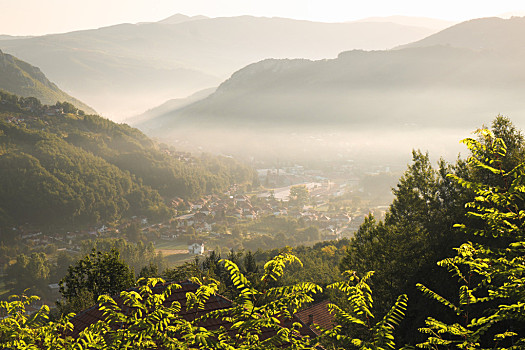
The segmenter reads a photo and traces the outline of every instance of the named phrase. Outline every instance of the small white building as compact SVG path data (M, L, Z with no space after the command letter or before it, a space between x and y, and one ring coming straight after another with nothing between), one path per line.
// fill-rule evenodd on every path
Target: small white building
M189 246L188 248L189 254L201 255L204 254L205 249L204 244L205 243L194 243L190 245Z

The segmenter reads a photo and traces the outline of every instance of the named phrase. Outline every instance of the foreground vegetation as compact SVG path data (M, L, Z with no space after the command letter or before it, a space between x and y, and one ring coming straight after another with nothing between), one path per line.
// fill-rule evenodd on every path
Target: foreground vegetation
M150 290L159 279L139 280L139 287L120 293L125 305L133 306L133 312L124 312L121 305L108 296L114 294L117 283L109 283L107 289L93 289L97 275L109 276L110 272L100 273L96 266L121 266L118 253L92 253L86 260L70 267L69 276L87 276L84 280L63 280L63 296L71 306L87 295L92 298L98 296L99 308L104 311L104 320L88 328L77 337L68 336L72 326L65 307L60 318L50 322L46 306L28 318L23 311L34 300L23 296L1 304L8 316L0 322L0 339L10 348L157 348L266 349L279 348L304 349L322 345L326 348L343 349L395 349L404 345L430 349L521 349L525 347L525 294L523 289L525 265L525 157L523 137L507 119L499 117L494 122L492 131L480 130L477 139L464 140L471 153L470 159L451 165L440 162L437 170L433 169L427 155L415 151L413 162L394 191L396 197L384 221L378 222L370 215L351 241L343 241L341 246L329 243L299 250L296 254L313 261L322 252L340 262L342 276L322 281L328 275L310 273L315 264L305 268L298 257L285 250L278 253L261 267L256 260L274 253L231 253L226 260L213 254L202 260L164 271L164 277L171 280L181 280L190 276L200 285L198 292L187 294L187 307L197 309L213 294L222 293L234 301L231 307L207 314L191 322L179 317L180 304L162 305L162 301L178 287L174 284L158 296ZM285 323L294 313L309 303L327 297L334 302L329 308L339 322L335 328L323 330L317 338L299 336L299 326ZM200 327L198 323L210 317L225 321L230 325L213 330ZM122 282L116 290L128 288L134 283L128 269L114 269ZM140 271L143 277L158 276L160 272L153 267ZM275 331L268 340L259 337L263 329Z

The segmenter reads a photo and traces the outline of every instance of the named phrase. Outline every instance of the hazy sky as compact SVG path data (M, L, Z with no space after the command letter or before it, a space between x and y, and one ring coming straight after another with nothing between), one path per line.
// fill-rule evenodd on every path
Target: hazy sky
M393 0L0 0L0 34L21 35L37 35L100 27L124 22L131 23L159 20L176 13L191 15L203 14L212 17L241 15L246 14L258 16L275 16L332 22L354 20L366 17L395 15L422 16L459 21L474 18L500 15L504 13L525 10L525 3L521 0Z

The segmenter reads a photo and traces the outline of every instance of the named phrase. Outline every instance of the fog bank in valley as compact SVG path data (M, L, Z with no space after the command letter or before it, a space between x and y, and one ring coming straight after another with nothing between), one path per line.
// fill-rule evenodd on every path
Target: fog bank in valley
M238 157L250 162L270 164L281 161L302 164L315 164L352 161L362 164L402 167L410 161L412 149L419 149L424 152L428 151L432 159L436 160L441 157L453 163L460 152L465 155L466 148L460 143L461 139L473 136L470 129L412 129L408 127L404 129L394 130L365 129L353 130L344 128L329 130L299 129L295 131L288 129L280 131L274 130L258 130L218 128L211 130L194 130L190 128L184 128L170 135L166 135L158 140L175 146L178 150L188 150L194 152L204 152Z

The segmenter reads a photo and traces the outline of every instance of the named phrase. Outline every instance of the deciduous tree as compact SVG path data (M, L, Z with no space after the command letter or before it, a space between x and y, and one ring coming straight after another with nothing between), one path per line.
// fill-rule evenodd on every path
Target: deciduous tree
M69 267L67 275L60 282L60 292L67 302L71 304L78 302L77 298L82 297L93 297L92 304L94 304L99 296L104 294L109 295L116 295L122 291L134 285L135 277L132 269L120 259L120 255L117 250L113 249L108 252L93 251L75 264ZM89 300L79 303L86 304Z

